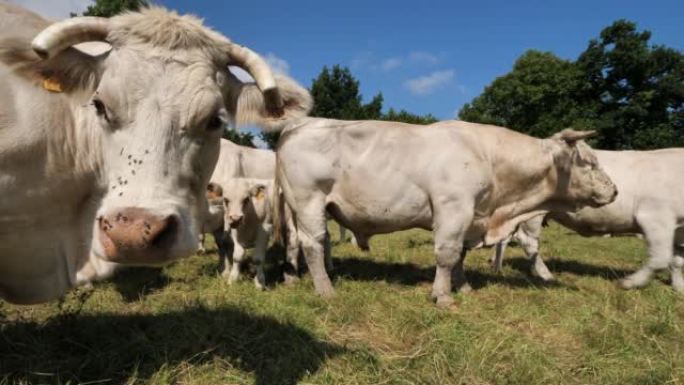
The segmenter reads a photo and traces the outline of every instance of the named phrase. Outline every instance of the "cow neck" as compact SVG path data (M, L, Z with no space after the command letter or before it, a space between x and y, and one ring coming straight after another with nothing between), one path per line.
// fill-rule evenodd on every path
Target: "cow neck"
M486 238L486 243L495 242L507 235L525 218L538 215L545 210L544 203L552 197L557 179L554 172L552 155L543 140L520 135L505 141L497 142L493 156L495 179L495 208L490 217Z

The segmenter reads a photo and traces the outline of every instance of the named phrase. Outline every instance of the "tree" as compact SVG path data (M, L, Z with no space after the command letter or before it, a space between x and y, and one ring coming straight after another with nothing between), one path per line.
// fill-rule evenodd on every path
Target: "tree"
M413 124L430 124L438 121L438 119L431 114L421 115L417 115L409 112L403 109L397 112L392 108L390 108L387 113L382 115L381 120L395 121Z
M652 33L648 31L639 32L633 22L618 20L601 32L599 39L592 40L576 62L583 76L581 87L578 93L578 97L595 104L597 114L595 123L601 134L599 145L605 148L618 149L641 148L652 148L684 145L684 55L679 51L662 46L652 46L648 44Z
M573 126L577 128L584 127L582 109L573 98L580 81L580 74L573 63L559 58L552 53L529 50L517 59L511 72L498 78L470 103L466 104L459 113L459 118L463 120L503 126L535 136L545 137L562 128Z
M94 4L88 6L86 10L82 15L87 16L110 17L127 10L137 10L148 5L147 0L95 0ZM76 16L77 15L71 12L71 17Z
M634 23L620 19L602 31L598 39L591 40L587 48L576 61L563 60L548 52L528 51L517 60L511 72L497 79L480 95L461 109L459 119L500 125L538 136L546 136L568 126L599 130L598 147L609 149L643 149L684 145L684 58L681 52L667 47L649 45L650 31L638 32Z

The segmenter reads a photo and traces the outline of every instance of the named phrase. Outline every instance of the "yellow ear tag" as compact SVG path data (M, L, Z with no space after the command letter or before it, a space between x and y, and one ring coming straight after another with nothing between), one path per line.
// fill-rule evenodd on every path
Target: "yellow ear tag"
M42 87L48 91L56 93L60 93L64 91L63 90L60 82L56 79L52 77L48 78L45 78L42 83Z
M259 190L257 193L256 198L258 200L260 200L264 198L265 194L263 190Z

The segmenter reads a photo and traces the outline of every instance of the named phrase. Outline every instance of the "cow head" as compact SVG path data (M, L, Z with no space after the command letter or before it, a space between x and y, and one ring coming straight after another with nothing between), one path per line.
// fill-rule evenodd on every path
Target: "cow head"
M283 79L291 89L283 89L273 76L268 66L258 55L205 27L195 17L178 15L160 8L150 8L137 13L128 13L108 19L88 17L78 17L53 24L36 36L32 44L33 50L47 62L64 61L64 55L74 55L73 45L88 41L105 41L113 48L107 53L94 57L79 56L79 61L88 61L87 65L79 64L80 88L73 92L70 80L58 76L75 77L74 71L55 71L51 83L66 83L63 88L84 101L74 115L78 125L89 131L93 150L101 163L98 169L103 195L93 223L92 252L107 261L128 264L161 264L192 253L197 247L196 239L206 207L205 188L218 159L220 134L228 121L255 122L279 122L306 113L311 103L307 92ZM255 80L255 84L237 83L228 71L228 65L243 67Z
M550 137L554 147L553 155L557 178L557 186L555 200L569 203L576 208L586 206L597 207L608 204L615 200L618 192L616 186L602 168L591 148L582 140L595 134L595 131L578 131L571 129L566 129Z
M245 218L250 218L263 219L264 215L268 212L267 189L267 183L263 181L240 178L230 179L226 186L223 197L224 215L224 228L226 232L233 228L237 228L244 222Z

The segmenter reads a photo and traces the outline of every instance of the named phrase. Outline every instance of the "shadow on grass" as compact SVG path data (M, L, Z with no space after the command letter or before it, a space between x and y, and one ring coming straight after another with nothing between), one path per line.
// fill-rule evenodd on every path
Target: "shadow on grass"
M424 267L409 263L400 263L382 262L352 257L346 258L334 258L334 272L337 277L342 277L353 280L370 281L383 281L405 285L432 284L435 274L435 267ZM558 282L546 282L535 277L514 277L468 269L466 259L466 276L469 283L475 290L491 284L500 284L512 287L529 287L534 286L557 287L566 287Z
M171 370L177 375L184 364L199 365L207 363L236 368L255 375L255 384L294 384L320 368L327 358L346 353L345 348L321 341L302 328L291 324L284 324L270 317L254 316L232 308L212 310L201 307L193 307L182 311L155 315L123 315L117 314L60 316L42 324L32 322L0 325L0 382L15 383L77 383L90 382L120 384L134 378L139 382L147 382L162 369Z
M618 269L608 266L588 264L573 260L551 258L545 261L546 265L552 273L561 273L565 272L581 276L590 276L601 277L605 279L612 280L620 279L634 271L632 270ZM518 257L505 259L503 264L509 264L512 268L525 273L529 272L530 268L530 262L526 258Z
M131 302L136 301L149 294L164 288L170 283L170 279L165 275L162 268L140 267L135 267L131 268L126 268L118 271L112 279L116 289L121 295L125 302Z

